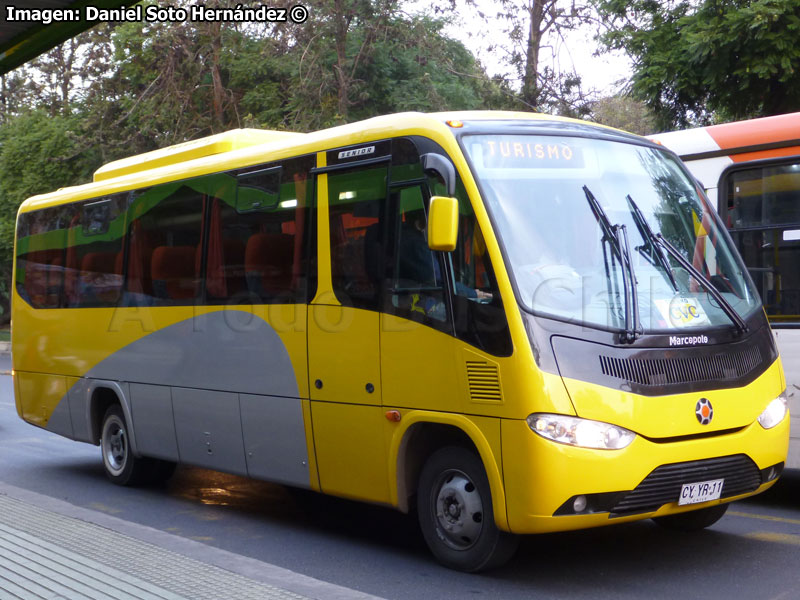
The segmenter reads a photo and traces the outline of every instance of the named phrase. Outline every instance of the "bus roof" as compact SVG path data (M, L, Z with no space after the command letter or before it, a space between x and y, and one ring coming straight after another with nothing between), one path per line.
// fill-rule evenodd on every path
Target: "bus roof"
M773 150L800 145L800 112L786 114L664 133L647 136L652 140L662 144L677 153L685 161Z
M239 129L168 147L108 163L95 172L93 182L61 189L26 199L20 208L22 212L152 185L257 164L266 160L270 161L346 145L355 145L379 138L406 135L430 135L444 146L453 143L452 126L447 123L483 121L528 121L570 123L589 128L616 131L605 126L584 121L538 113L499 111L462 111L433 113L403 113L376 117L362 121L305 134L299 133L250 129Z
M140 172L204 157L279 140L283 140L303 135L298 133L253 129L238 129L186 142L108 163L94 172L93 182L117 178L127 174Z

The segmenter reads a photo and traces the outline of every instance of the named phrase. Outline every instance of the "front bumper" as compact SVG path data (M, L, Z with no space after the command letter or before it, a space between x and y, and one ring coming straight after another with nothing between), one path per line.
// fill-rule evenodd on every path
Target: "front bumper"
M781 468L788 452L789 414L774 429L766 430L754 423L738 431L711 437L660 443L638 437L625 449L616 451L594 450L574 447L549 441L532 432L525 421L504 420L502 425L503 465L509 527L513 533L538 533L587 528L682 512L753 495L768 489L778 478L768 480L770 467ZM683 484L709 480L725 477L721 500L679 507L676 490ZM586 510L579 514L570 511L571 500L578 495L585 495L589 499Z

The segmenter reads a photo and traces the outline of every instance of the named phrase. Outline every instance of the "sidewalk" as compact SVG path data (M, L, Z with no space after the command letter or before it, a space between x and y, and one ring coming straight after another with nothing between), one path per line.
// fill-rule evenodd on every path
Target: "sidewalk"
M380 600L373 596L321 581L269 564L98 512L74 506L69 503L0 482L0 600L8 598L61 600L72 599L123 600L188 600L193 599L212 600Z

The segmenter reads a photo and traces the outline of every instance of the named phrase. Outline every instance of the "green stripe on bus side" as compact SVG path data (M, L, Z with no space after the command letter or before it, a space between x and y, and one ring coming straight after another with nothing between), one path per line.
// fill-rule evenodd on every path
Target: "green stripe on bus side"
M251 195L259 191L250 189L238 190L236 177L223 173L219 173L181 181L171 182L155 186L145 191L136 198L126 213L122 213L110 222L108 230L101 234L85 235L82 224L68 229L59 229L19 238L17 244L17 256L23 256L31 252L49 250L60 250L66 247L75 247L96 242L113 242L124 236L126 229L126 223L140 218L182 187L187 187L203 195L219 199L235 209L237 204L237 192L243 192ZM282 184L280 197L291 196L294 189L294 182L290 181Z

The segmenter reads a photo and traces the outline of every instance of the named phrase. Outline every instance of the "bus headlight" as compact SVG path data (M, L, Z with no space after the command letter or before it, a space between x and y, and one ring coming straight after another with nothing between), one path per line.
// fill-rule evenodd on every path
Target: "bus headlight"
M531 414L526 420L533 432L543 437L553 441L579 447L608 450L613 450L625 448L634 440L636 434L630 430L607 423L556 414Z
M765 429L771 429L780 423L786 415L788 410L788 401L784 391L777 398L770 402L763 412L759 415L758 420L759 424Z

